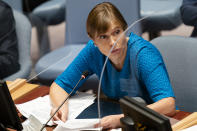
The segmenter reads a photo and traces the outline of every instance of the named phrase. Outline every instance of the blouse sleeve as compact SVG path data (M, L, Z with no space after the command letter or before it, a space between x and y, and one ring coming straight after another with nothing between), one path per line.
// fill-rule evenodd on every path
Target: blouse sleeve
M89 77L92 73L93 75L93 72L90 65L91 65L91 48L88 44L78 55L72 62L64 72L60 75L59 75L55 81L55 83L59 85L61 87L68 93L70 93L81 77L82 73L87 70L88 70L89 74ZM88 77L86 79L81 81L74 92L83 84Z
M174 95L172 87L170 83L169 77L165 66L163 61L162 57L157 49L153 46L146 46L138 53L137 60L138 71L139 75L139 79L142 81L146 88L149 94L151 99L155 102L164 98L170 97L174 97Z

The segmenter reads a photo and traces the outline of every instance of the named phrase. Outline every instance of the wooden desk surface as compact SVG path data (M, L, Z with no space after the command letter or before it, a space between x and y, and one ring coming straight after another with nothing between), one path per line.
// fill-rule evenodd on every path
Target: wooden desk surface
M20 104L34 99L38 97L44 96L48 94L49 94L49 87L47 86L41 86L35 89L29 93L25 95L21 98L17 99L19 100L14 101L16 105L17 104Z
M15 104L20 104L34 99L38 97L44 96L48 94L49 94L49 87L47 86L41 86L35 89L31 92L27 94L23 97L13 102L15 102ZM181 120L191 114L190 112L178 111L177 112L175 115L176 116L173 116L174 119ZM52 128L53 127L49 127L48 126L47 131L52 131L54 127Z

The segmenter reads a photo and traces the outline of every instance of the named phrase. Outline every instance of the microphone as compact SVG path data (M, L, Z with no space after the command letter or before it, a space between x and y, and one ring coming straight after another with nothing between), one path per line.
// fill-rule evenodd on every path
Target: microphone
M70 93L61 104L57 109L51 116L48 121L44 124L40 130L41 131L46 127L48 123L59 110L67 100L73 92L78 85L80 81L86 78L89 74L89 73L87 70L83 72L80 79L79 80L75 86Z

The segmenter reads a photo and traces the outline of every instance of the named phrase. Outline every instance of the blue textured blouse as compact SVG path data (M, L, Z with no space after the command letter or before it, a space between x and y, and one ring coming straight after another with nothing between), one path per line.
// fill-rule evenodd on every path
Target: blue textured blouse
M141 97L149 104L168 97L174 97L174 93L169 80L168 74L161 55L157 49L152 44L140 37L132 33L131 32L127 45L128 45L127 52L123 67L121 71L117 71L113 66L110 61L107 62L103 77L101 86L102 90L106 96L117 99L122 97L126 95L134 97ZM84 48L63 73L56 78L55 83L62 87L69 94L80 78L83 71L88 70L91 75L95 73L99 78L101 73L104 62L106 58L99 50L95 45L94 47L94 43L91 39ZM81 86L86 79L81 81L76 90Z

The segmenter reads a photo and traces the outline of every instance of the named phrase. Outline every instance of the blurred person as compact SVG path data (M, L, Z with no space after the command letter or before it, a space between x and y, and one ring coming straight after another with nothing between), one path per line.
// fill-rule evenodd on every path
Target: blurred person
M18 52L17 35L16 37L15 21L13 15L12 9L5 3L2 1L0 1L0 79L2 79L16 72L20 69L20 66L18 60L19 60Z
M195 27L194 28L194 29L191 35L192 37L196 37L197 35L197 0L183 0L183 2L181 8L180 7L181 15L182 19L184 24L191 26Z
M134 97L140 97L144 99L148 105L149 108L162 114L170 116L174 115L175 111L175 98L165 66L162 57L157 49L150 43L142 38L138 36L133 33L132 32L128 38L125 34L121 37L112 51L106 66L102 81L102 90L107 97L114 99L118 99L122 98L125 94L120 91L120 79L124 79L128 76L131 76L131 72L130 63L134 62L130 60L131 54L134 54L136 57L136 66L138 79L138 85L136 85L137 90L131 91L134 94L127 94ZM116 41L127 28L127 24L123 17L117 8L112 4L108 2L104 2L95 6L89 14L87 20L86 26L87 32L91 40L87 44L86 46L79 54L69 66L52 84L50 88L50 96L52 107L51 114L53 114L58 107L62 102L68 95L72 90L75 85L80 78L83 71L88 70L90 75L95 74L100 78L101 71L104 64L105 59L113 45ZM116 115L110 115L105 117L101 119L101 123L96 124L95 127L103 127L103 129L109 129L121 127L120 118L124 117L123 113ZM53 120L61 120L65 122L67 120L68 112L68 101L60 109L54 117ZM110 75L114 69L114 78ZM83 80L79 85L76 90L78 89L85 80Z
M22 0L23 4L22 3L23 7L23 11L25 12L29 12L28 13L32 11L37 7L45 2L50 1L48 0Z

